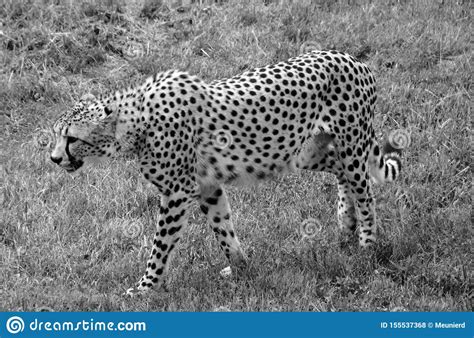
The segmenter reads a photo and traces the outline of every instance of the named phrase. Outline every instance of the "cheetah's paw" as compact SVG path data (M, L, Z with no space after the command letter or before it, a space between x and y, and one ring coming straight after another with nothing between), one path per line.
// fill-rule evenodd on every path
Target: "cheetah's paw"
M126 290L126 291L123 296L127 296L131 298L136 298L144 295L150 290L148 289L140 288L136 286L135 286Z

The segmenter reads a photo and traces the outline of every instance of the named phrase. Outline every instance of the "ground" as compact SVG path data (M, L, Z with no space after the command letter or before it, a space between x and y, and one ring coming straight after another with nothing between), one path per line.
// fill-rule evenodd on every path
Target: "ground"
M1 84L0 89L0 180L0 310L123 311L472 311L471 149L472 45L472 9L469 1L249 1L235 2L105 1L60 1L20 0L0 3ZM228 264L197 206L170 270L168 291L153 292L141 299L128 299L121 294L141 277L155 227L159 202L157 192L140 176L132 159L122 159L90 168L73 177L49 161L51 122L85 93L99 94L129 86L156 72L172 68L184 70L208 80L231 76L253 67L283 60L311 47L347 51L368 64L379 79L376 124L380 139L390 131L401 128L411 132L411 145L405 153L402 176L396 183L375 187L380 240L372 250L360 250L355 242L343 243L336 224L336 184L330 175L306 172L252 187L229 189L234 222L250 260L249 275L224 278L218 272ZM304 237L301 230L311 217L321 226L311 238Z

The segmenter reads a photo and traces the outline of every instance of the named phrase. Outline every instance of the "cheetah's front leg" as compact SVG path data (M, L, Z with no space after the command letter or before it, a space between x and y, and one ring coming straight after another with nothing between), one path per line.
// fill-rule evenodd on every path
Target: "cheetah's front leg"
M160 213L157 231L154 237L152 250L148 260L145 274L140 280L136 286L127 290L127 294L132 296L146 292L155 286L160 286L164 283L166 272L167 274L171 254L180 238L181 229L186 226L188 218L190 206L192 202L191 197L183 193L177 193L167 197L163 197L161 201Z

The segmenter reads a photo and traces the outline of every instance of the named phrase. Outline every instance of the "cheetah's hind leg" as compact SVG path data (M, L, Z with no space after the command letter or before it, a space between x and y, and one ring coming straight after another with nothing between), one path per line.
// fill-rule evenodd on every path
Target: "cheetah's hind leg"
M297 166L302 169L307 169L315 171L321 171L331 173L337 177L338 183L338 195L337 214L338 224L343 234L349 235L355 232L357 225L357 218L354 200L352 192L343 170L333 138L328 133L319 133L310 138L305 144L302 151L299 156L297 162Z
M203 187L201 190L200 202L199 200L201 210L205 214L219 244L221 249L225 254L231 265L242 271L246 269L247 265L247 258L242 249L233 225L231 218L231 211L226 192L223 187L218 185L214 187Z

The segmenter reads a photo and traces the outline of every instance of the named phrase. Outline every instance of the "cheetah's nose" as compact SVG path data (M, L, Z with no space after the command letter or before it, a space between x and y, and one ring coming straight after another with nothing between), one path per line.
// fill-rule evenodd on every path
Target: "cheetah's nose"
M50 157L53 162L57 164L60 164L62 160L62 158L60 157L54 157L52 156Z

